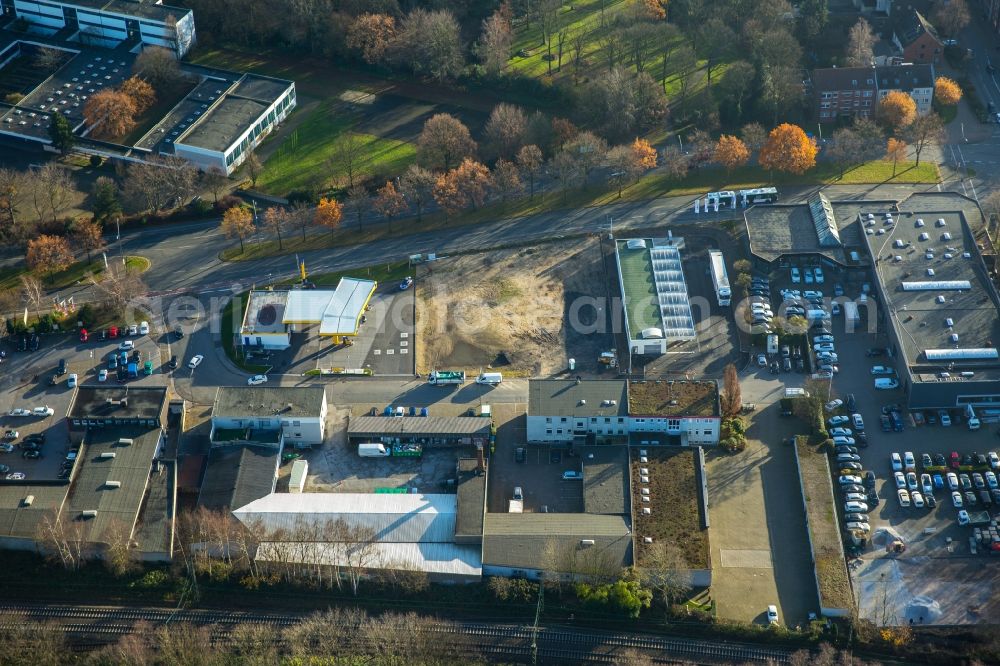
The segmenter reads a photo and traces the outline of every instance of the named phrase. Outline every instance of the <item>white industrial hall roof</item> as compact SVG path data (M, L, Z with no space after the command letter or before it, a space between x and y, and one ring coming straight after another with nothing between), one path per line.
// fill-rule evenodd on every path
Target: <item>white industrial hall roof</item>
M289 530L289 540L295 540L295 527L300 526L304 528L341 521L351 528L364 528L373 530L373 540L383 543L450 543L454 541L457 506L457 494L375 494L353 493L311 493L295 494L275 493L254 501L233 511L234 516L245 524L258 521L269 531L281 529Z
M296 289L288 292L283 318L284 324L320 324L320 335L355 335L361 315L377 285L376 281L344 277L339 282L336 290L314 290Z
M364 544L301 542L263 542L256 553L259 560L316 564L335 566L361 565L365 568L410 571L478 578L482 573L480 546L457 545L453 543L384 543Z

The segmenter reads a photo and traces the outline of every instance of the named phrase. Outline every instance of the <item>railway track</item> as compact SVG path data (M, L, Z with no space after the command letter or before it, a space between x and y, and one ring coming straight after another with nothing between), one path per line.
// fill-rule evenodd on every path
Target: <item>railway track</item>
M665 637L648 634L600 631L583 628L552 626L539 628L536 641L538 657L546 662L609 663L623 650L633 649L654 655L657 663L675 663L683 661L705 664L726 664L748 662L788 663L791 650L731 642ZM114 642L120 637L132 632L135 624L141 621L156 625L183 623L213 627L213 641L225 643L233 627L243 624L262 624L281 629L299 623L301 616L292 614L143 607L115 607L0 603L0 614L21 613L34 620L46 620L71 637L78 649L87 650ZM495 659L510 658L524 661L531 656L534 631L530 626L476 622L430 623L427 629L453 638L452 643L471 644L470 653Z

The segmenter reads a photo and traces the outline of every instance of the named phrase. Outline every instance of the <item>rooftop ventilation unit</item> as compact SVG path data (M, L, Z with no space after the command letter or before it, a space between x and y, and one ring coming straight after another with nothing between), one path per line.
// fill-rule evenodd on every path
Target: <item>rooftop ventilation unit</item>
M653 538L648 536L644 537L643 538L643 542L647 544L652 544L653 542Z
M581 547L585 547L594 546L596 542L595 541L594 539L581 539L580 541L580 545Z
M579 405L586 405L586 399L580 399L579 401Z
M105 459L113 459L117 456L115 452L105 452L101 453L100 458Z
M106 488L121 488L121 481L113 480L109 480L104 483Z
M952 318L946 318L945 321L945 326L949 327L949 328L954 326L954 323Z
M646 248L646 243L644 239L631 239L626 242L627 248L631 250L637 250Z
M928 277L934 277L935 273L935 272L933 268L929 268L925 270Z
M947 223L946 223L945 219L941 218L938 218L936 222L936 227L942 227L946 226Z
M87 519L92 518L96 518L97 514L97 510L85 510L81 512L81 517Z
M118 446L130 446L134 443L133 439L127 438L120 438L118 441Z
M917 218L915 225L917 227L923 227L925 224L923 219L919 218Z
M925 232L923 232L919 234L918 239L921 241L925 241L929 240L929 234Z
M651 515L651 508L649 507L643 507L642 510L642 514L645 515Z
M953 344L957 344L959 341L959 335L954 333L953 333L949 335L949 339Z
M30 507L33 503L35 498L34 495L28 495L22 499L22 506L26 507Z
M938 295L935 299L938 304L942 304L946 302L946 298L942 295Z

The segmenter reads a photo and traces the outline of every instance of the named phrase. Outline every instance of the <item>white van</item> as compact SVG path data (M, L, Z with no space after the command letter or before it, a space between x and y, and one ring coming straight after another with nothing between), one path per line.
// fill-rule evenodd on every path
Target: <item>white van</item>
M489 372L491 373L483 373L478 376L475 383L487 385L499 385L502 381L502 373L495 372L497 373Z
M386 448L384 444L376 442L370 443L360 443L358 446L358 455L361 457L386 457L390 456L390 451Z
M899 384L897 379L889 377L881 377L874 380L874 388L878 390L890 390L898 388Z

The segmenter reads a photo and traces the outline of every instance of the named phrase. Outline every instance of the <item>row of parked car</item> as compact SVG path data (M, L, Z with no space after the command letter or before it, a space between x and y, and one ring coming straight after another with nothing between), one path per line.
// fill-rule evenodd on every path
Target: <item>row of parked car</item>
M953 451L947 458L942 454L920 454L921 475L917 477L917 462L913 453L908 451L901 454L893 452L890 459L900 504L905 507L913 505L919 509L926 505L932 509L936 504L933 491L950 492L953 506L960 509L964 507L989 506L1000 503L1000 479L996 476L1000 468L1000 458L995 451L987 454L968 454L964 457ZM967 472L962 469L978 469L982 471Z
M825 278L822 268L818 267L805 267L801 269L794 266L790 270L790 279L793 284L798 284L803 282L806 284L823 284Z
M870 471L865 472L861 460L859 449L869 446L863 417L857 410L857 403L853 394L849 394L845 400L839 399L832 400L824 405L825 411L831 414L827 421L828 432L834 444L835 465L838 470L838 479L843 501L845 529L862 532L868 534L871 530L868 520L867 512L878 505L881 501L876 488L876 479L874 473ZM846 410L846 414L839 412Z

